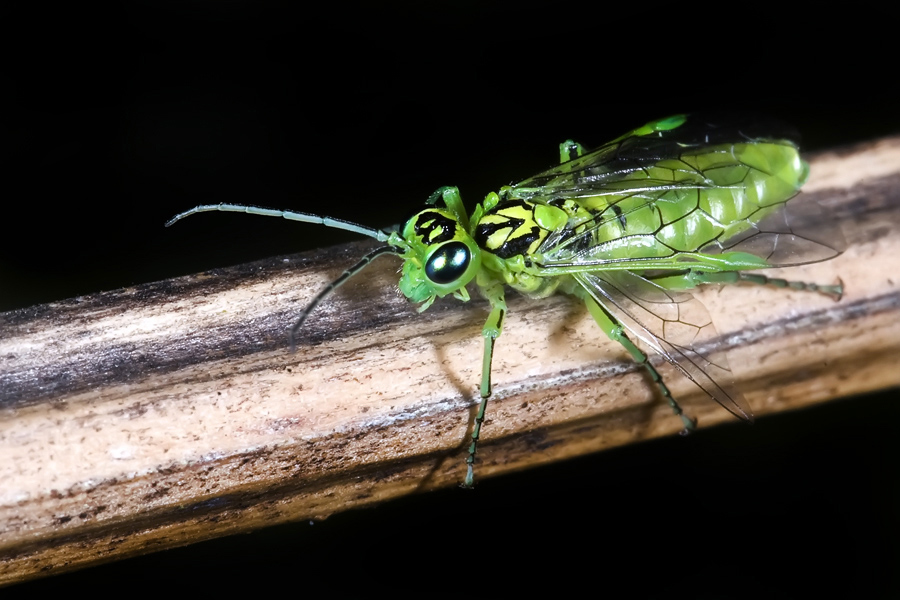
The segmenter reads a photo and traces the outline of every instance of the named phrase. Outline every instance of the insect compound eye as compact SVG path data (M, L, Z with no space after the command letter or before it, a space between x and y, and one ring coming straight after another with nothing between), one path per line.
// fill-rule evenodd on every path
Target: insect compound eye
M464 275L471 260L471 254L468 247L464 243L457 241L453 241L444 244L430 256L425 266L425 273L428 279L434 283L444 285L452 283Z

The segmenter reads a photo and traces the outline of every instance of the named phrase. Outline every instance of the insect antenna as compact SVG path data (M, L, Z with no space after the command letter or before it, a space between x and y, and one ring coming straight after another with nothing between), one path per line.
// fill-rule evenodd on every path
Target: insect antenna
M165 225L167 227L186 217L197 213L214 211L235 212L265 216L280 217L288 220L321 225L328 227L349 231L377 239L379 241L384 242L388 240L389 235L380 230L339 219L299 212L278 210L246 205L221 203L213 205L201 205L179 214L167 221Z
M296 337L297 333L309 315L320 302L351 278L362 270L375 258L384 254L402 254L404 249L393 246L385 246L376 249L366 255L355 264L347 269L336 279L329 284L310 301L308 305L304 308L298 319L291 329L290 334L290 344L292 353L296 348Z

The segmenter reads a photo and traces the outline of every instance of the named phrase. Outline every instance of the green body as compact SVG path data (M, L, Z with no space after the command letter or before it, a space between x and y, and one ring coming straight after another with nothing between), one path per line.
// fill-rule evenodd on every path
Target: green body
M636 361L643 364L660 391L689 431L695 423L683 413L648 358L625 333L630 332L671 363L735 415L750 421L753 415L733 387L731 374L723 357L711 357L702 346L715 332L704 308L685 291L702 284L746 282L790 286L840 297L841 286L819 286L743 274L745 270L825 260L840 253L839 242L822 243L794 229L784 209L808 176L808 168L789 135L778 135L776 128L751 121L741 124L679 115L647 124L589 153L570 140L560 145L561 165L489 195L469 216L455 187L444 187L433 194L423 209L390 235L359 225L307 214L232 205L200 206L172 219L207 210L239 211L287 218L351 230L388 242L345 273L311 302L292 331L292 338L313 306L379 254L395 253L404 260L398 288L424 311L438 297L449 295L468 301L467 285L473 283L492 306L483 330L482 400L473 432L464 487L472 487L476 449L491 387L490 374L494 341L500 336L507 307L504 294L507 286L535 299L561 292L581 297L602 330L625 347Z

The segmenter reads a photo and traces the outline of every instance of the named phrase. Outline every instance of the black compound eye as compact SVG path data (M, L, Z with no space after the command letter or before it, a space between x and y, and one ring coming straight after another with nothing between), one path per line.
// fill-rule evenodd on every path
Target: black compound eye
M428 279L434 283L443 285L452 283L461 277L466 271L471 259L469 248L463 242L453 241L445 244L432 254L425 266L425 273Z

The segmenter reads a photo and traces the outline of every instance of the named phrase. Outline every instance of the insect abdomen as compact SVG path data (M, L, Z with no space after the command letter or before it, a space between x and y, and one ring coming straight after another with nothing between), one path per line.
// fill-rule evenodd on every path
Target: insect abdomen
M715 146L692 153L688 151L676 159L665 160L628 174L629 194L605 193L599 196L579 198L579 203L591 212L606 212L600 226L596 228L595 243L608 248L611 258L664 257L676 252L695 252L715 240L724 241L748 229L793 196L806 179L808 167L791 143L752 142ZM679 184L668 189L660 183L668 181ZM648 180L646 191L640 189L640 180Z
M673 220L662 228L658 235L661 241L679 250L689 251L700 249L714 238L724 241L746 230L779 207L796 194L808 175L808 165L802 161L796 148L788 144L760 142L715 147L703 153L683 156L681 160L698 170L712 187L699 188L696 198L687 199L695 203L681 221Z

